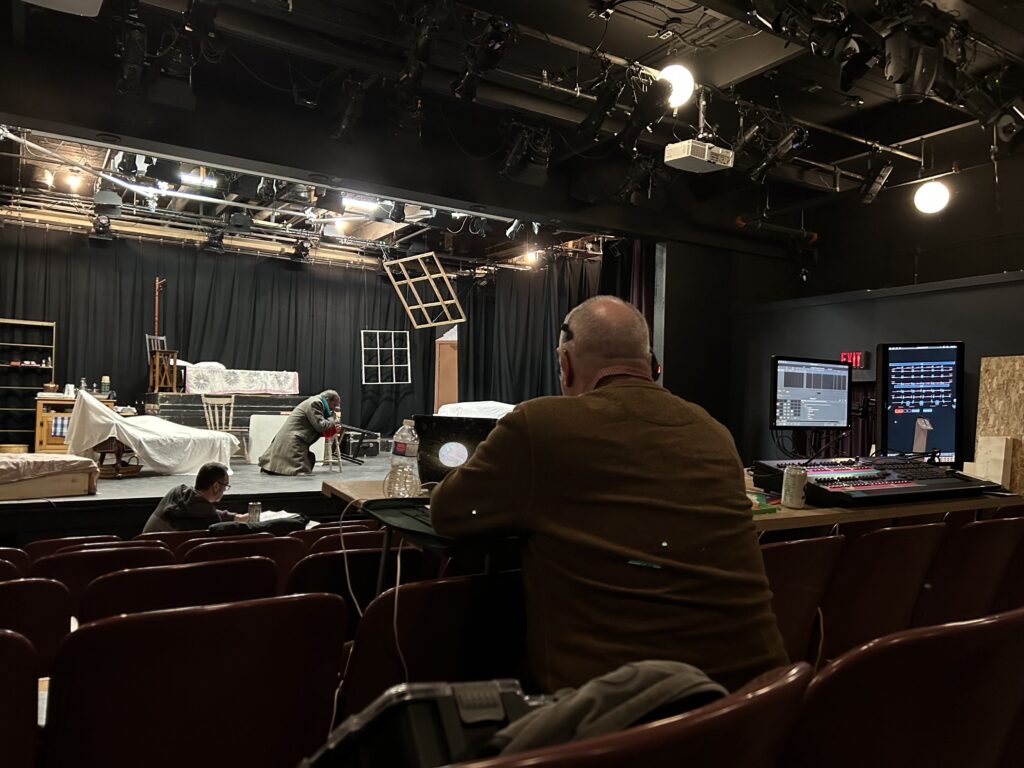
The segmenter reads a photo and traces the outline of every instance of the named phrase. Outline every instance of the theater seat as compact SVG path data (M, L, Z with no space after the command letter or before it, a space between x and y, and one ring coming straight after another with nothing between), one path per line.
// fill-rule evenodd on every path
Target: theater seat
M36 716L37 702L36 653L28 639L18 633L7 630L0 630L0 754L4 768L35 768L35 756L38 733Z
M0 582L13 580L20 578L21 574L18 568L15 564L3 559L0 559Z
M341 599L333 595L299 595L202 607L150 612L109 618L82 625L60 648L50 682L43 768L156 768L291 767L323 745L329 729L334 695L340 676L345 616Z
M33 541L25 545L24 549L31 559L35 561L45 556L55 553L61 549L76 544L121 541L120 536L110 535L93 535L91 536L84 536L66 537Z
M216 560L234 559L250 556L262 556L273 560L277 566L278 582L278 594L284 594L288 577L293 567L305 554L305 548L301 541L286 537L277 537L237 539L229 539L213 542L206 542L189 550L181 559L185 563Z
M48 579L27 578L14 581L0 583L0 629L12 630L26 637L35 649L38 667L35 671L37 677L48 676L51 664L60 643L70 631L71 599L68 589L60 582Z
M304 543L308 551L313 544L323 538L332 538L339 539L342 527L346 533L367 532L371 530L368 526L361 524L346 524L343 526L322 526L304 530L294 531L287 535L298 539Z
M905 768L910 765L938 768L992 768L998 764L1006 739L1024 698L1024 609L973 621L904 631L862 645L834 661L810 683L784 764L796 768Z
M25 551L21 549L8 547L0 547L0 559L8 561L14 564L22 575L26 575L31 563L31 559Z
M383 546L385 535L385 530L363 531L344 534L345 549L365 549L378 548ZM310 554L341 550L341 537L336 534L333 536L321 537L311 544L309 550ZM397 536L393 542L397 545Z
M268 539L273 538L273 535L267 532L226 536L211 536L206 532L193 532L204 534L179 543L175 550L175 555L179 561L183 561L187 554L193 549L203 544L207 543L227 541L234 541L256 539Z
M691 766L722 768L775 768L800 707L803 694L811 678L811 668L806 662L767 672L739 690L713 703L684 714L608 735L492 759L458 764L463 768L601 768Z
M83 551L90 551L96 549L114 549L148 547L153 547L165 549L171 551L169 547L162 542L156 541L140 541L131 540L127 541L104 542L92 543L81 543L68 546L57 550L57 554L68 552Z

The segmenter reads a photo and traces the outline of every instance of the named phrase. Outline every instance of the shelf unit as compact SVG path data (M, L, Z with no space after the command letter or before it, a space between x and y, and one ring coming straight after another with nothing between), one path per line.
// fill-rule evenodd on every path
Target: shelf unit
M55 380L53 367L41 365L11 365L12 362L32 361L40 364L48 358L53 362L56 352L56 322L0 318L0 444L19 444L34 447L36 428L36 393L42 391L44 383L51 383Z

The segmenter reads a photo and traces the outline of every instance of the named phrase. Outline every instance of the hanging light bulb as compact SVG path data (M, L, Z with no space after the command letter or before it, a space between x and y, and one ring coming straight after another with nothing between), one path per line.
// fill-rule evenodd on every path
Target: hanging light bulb
M695 81L693 75L687 67L677 64L667 66L661 70L658 79L666 81L673 87L669 98L669 106L674 109L683 105L689 101L695 91Z
M950 196L949 188L941 181L930 181L919 186L914 195L914 204L919 212L930 215L940 212L947 206Z

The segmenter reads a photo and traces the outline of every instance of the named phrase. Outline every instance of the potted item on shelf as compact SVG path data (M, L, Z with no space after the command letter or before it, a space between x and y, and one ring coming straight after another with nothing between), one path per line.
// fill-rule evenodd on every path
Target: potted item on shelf
M54 382L47 382L42 385L43 392L53 393L59 391L59 385Z

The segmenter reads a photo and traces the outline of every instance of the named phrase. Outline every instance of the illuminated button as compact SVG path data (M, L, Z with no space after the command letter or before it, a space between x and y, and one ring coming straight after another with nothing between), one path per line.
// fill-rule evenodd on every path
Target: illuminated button
M469 452L465 445L457 442L449 442L442 445L438 452L439 461L445 466L451 468L455 468L460 466L466 462L469 457Z

